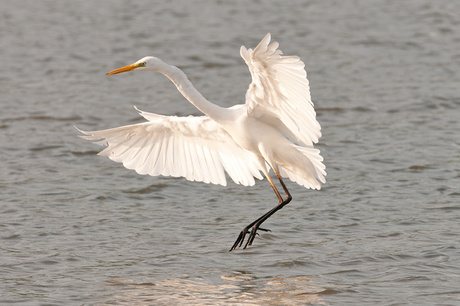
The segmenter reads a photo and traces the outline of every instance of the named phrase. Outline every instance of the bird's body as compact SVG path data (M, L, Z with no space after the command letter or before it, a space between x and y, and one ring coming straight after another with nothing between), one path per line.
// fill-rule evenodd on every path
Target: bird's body
M241 245L252 227L246 246L251 244L261 223L290 201L291 197L281 177L285 177L307 188L320 189L326 175L319 150L313 147L320 136L320 125L316 120L303 62L297 56L282 56L276 42L269 45L270 35L268 33L254 50L241 47L241 55L249 67L252 77L252 81L246 94L246 103L224 108L209 102L197 91L181 70L153 57L146 57L133 64L113 71L107 74L113 74L134 70L148 70L160 72L169 78L183 95L206 116L198 117L184 117L166 116L139 111L147 122L100 131L84 132L85 138L107 146L100 154L118 162L122 162L126 168L133 169L142 174L184 177L189 180L217 184L226 185L225 171L237 183L247 186L255 184L254 178L263 179L261 172L267 177L279 200L279 205L263 216L244 228L231 250ZM287 198L283 199L268 174L270 168L274 170L286 194Z

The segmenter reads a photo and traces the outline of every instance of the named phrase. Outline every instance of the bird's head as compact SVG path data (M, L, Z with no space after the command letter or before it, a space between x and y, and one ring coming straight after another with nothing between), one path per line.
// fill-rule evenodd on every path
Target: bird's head
M107 73L107 75L111 75L135 70L138 71L142 70L157 71L161 70L162 67L164 67L165 63L156 57L148 56L141 59L130 65L116 69Z

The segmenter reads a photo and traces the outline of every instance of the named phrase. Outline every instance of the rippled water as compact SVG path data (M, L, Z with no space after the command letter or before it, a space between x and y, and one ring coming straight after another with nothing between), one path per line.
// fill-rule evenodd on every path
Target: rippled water
M164 1L40 1L0 1L1 58L0 167L0 303L26 305L115 304L124 305L223 304L260 305L353 305L376 304L457 305L460 301L460 122L460 66L460 1L236 1ZM269 31L286 54L297 54L305 61L323 135L319 144L328 170L328 182L321 191L310 191L292 183L288 185L295 199L266 223L272 231L256 238L254 246L244 251L227 252L241 228L277 203L266 180L249 189L232 183L225 187L189 182L184 179L140 176L107 159L95 156L99 147L78 138L74 125L86 129L100 129L143 121L131 106L154 112L179 115L199 114L163 76L150 73L106 77L104 73L150 54L183 68L197 88L210 100L225 106L241 103L251 77L238 53L240 45L253 46Z

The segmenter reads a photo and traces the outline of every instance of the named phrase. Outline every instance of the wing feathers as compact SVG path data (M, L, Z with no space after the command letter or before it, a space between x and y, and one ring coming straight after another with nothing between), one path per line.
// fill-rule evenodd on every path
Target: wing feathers
M145 112L138 110L141 115L149 121L147 122L99 131L79 131L86 135L81 138L93 141L97 144L108 146L98 154L121 163L128 169L133 169L140 174L159 175L179 177L180 176L192 181L201 181L207 183L226 185L225 171L227 172L234 182L245 185L251 185L255 183L254 178L263 179L256 155L243 149L236 144L229 134L214 121L206 117L171 117Z
M316 119L316 115L311 101L309 85L304 64L298 56L282 56L282 52L276 48L280 45L276 42L269 44L271 35L267 34L254 50L241 47L240 53L248 66L252 76L252 81L246 95L246 103L249 114L257 118L262 118L268 124L277 125L280 121L283 126L275 126L279 129L283 130L287 128L296 139L300 144L311 145L317 142L321 135L320 126Z

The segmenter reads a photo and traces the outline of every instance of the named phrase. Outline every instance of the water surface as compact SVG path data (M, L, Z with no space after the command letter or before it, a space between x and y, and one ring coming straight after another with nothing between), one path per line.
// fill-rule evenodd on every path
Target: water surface
M452 1L292 1L240 2L180 1L157 3L146 1L0 1L1 58L0 83L0 154L0 230L0 303L26 305L133 305L228 305L302 305L309 304L342 305L380 304L454 305L460 302L460 227L460 110L459 73L460 47L460 3ZM227 252L241 228L276 204L276 199L266 179L249 188L230 183L225 187L189 182L184 179L141 176L95 154L99 147L78 138L74 125L90 131L143 121L131 107L169 115L200 115L164 77L150 72L106 77L106 72L151 54L183 69L197 88L210 100L225 107L242 102L251 77L238 53L241 44L251 48L269 31L286 54L297 54L304 60L323 133L319 146L325 159L329 180L321 191L313 191L288 183L294 200L265 224L273 231L256 238L254 246L244 251Z

